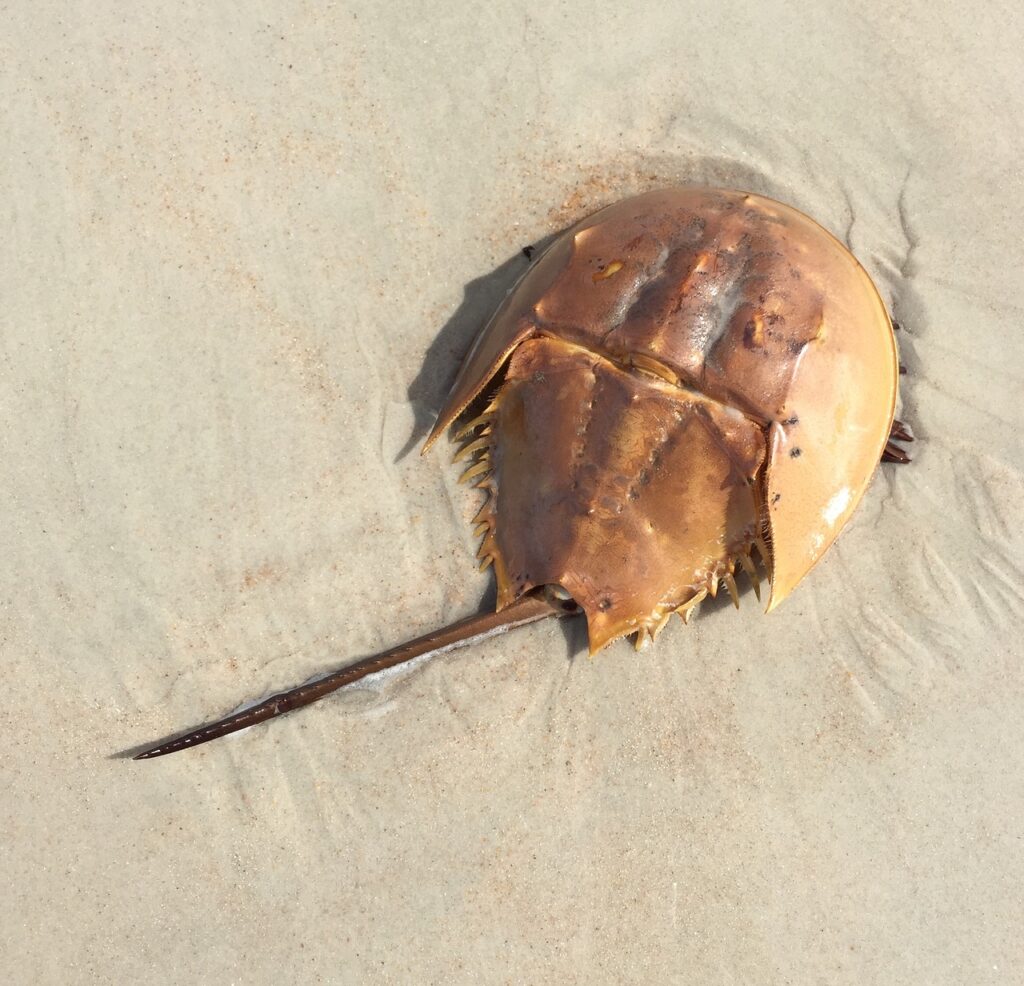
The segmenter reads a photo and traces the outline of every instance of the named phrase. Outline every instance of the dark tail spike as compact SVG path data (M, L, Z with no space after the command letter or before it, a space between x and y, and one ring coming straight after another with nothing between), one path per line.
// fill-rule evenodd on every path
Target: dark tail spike
M313 703L333 692L364 677L420 657L457 649L515 628L554 616L559 617L575 615L579 610L572 601L552 599L542 592L525 596L500 612L478 614L374 656L356 662L319 679L275 695L251 707L166 742L162 742L135 756L135 760L151 759L194 747Z

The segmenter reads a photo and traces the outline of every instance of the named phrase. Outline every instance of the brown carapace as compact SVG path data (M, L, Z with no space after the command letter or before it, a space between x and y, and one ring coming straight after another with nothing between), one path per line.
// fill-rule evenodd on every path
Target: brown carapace
M564 233L535 261L473 345L424 450L481 398L484 404L458 434L465 479L487 493L477 519L483 565L494 564L498 613L482 614L283 694L138 755L144 759L187 748L307 704L352 681L424 653L453 648L537 619L585 613L591 654L623 635L634 634L637 647L656 635L675 612L688 621L698 603L724 585L738 606L737 574L744 571L760 598L759 568L768 576L768 611L789 594L834 541L860 501L881 458L908 461L893 439L910 440L910 432L894 418L899 367L892 323L875 286L851 253L819 225L789 206L755 195L719 189L675 187L650 192L604 208Z

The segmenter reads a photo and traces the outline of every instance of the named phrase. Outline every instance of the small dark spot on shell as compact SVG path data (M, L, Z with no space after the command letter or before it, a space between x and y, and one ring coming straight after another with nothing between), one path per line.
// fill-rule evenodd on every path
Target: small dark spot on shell
M612 602L609 598L605 597L598 602L598 609L603 612L611 608Z
M533 374L533 382L538 383L544 383L546 378L543 372L537 371Z
M772 503L773 505L778 502L781 498L781 494L777 492L773 498Z
M790 450L790 458L798 458L802 454L802 450L798 447Z
M798 416L794 415L789 418L783 421L782 424L786 426L793 426L799 424Z
M536 247L532 245L528 245L523 247L521 251L524 257L528 260L532 260L536 250Z
M788 345L788 348L791 354L795 355L799 355L807 344L805 341L795 340L791 340Z

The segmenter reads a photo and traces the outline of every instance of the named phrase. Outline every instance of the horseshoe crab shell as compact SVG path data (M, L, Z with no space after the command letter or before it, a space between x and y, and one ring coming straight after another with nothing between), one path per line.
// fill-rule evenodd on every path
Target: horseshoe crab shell
M535 261L475 342L427 441L427 449L489 385L494 390L485 410L461 430L470 478L488 497L478 517L482 558L495 564L499 611L540 585L561 586L586 613L592 653L619 636L637 632L639 644L658 631L674 611L687 618L697 603L724 582L736 600L734 573L741 566L756 580L755 547L767 568L771 588L767 610L781 602L824 554L852 515L881 459L893 424L899 367L892 325L880 295L861 265L839 241L803 213L765 197L728 190L679 187L654 191L610 205L565 232Z

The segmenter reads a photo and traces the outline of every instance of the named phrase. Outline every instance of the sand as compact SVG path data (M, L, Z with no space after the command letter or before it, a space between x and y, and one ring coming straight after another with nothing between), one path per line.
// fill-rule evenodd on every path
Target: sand
M1019 402L1024 380L1024 242L1020 230L1024 18L1018 5L742 3L476 5L469 3L58 4L11 3L0 16L2 63L0 427L0 635L4 672L0 821L0 957L7 981L19 983L709 983L1024 984L1024 643L1024 459ZM902 323L903 415L918 435L913 466L881 470L849 530L797 593L768 618L746 594L739 612L717 605L638 655L624 642L587 661L581 631L543 624L429 663L198 751L140 764L120 754L320 671L470 613L493 597L491 576L475 572L470 518L478 506L443 447L422 458L417 448L473 335L526 263L519 252L600 205L640 189L681 180L737 186L783 199L814 216L852 246Z

